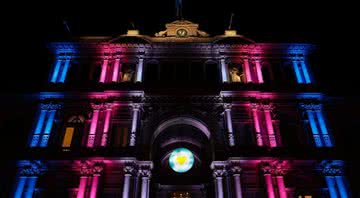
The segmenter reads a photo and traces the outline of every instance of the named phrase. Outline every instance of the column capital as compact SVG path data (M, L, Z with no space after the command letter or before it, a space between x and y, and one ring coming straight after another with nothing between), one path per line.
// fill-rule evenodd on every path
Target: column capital
M299 106L301 109L308 111L318 111L322 110L322 106L321 104L309 103L300 103Z
M240 175L240 174L242 170L242 168L238 165L231 165L230 170L233 175Z
M233 105L230 103L224 103L223 106L226 112L226 110L231 110L231 109Z
M63 106L63 104L61 103L41 103L40 106L41 109L44 110L57 110L62 108Z
M80 174L83 176L99 175L103 172L104 168L104 163L101 161L80 161L80 165L79 163L80 169Z
M224 161L213 161L210 166L213 171L213 177L215 178L219 177L223 177L227 175L228 171L227 169L228 167L228 162Z
M250 109L255 110L259 110L260 109L260 105L257 103L250 103Z
M272 111L274 108L275 107L271 104L261 104L260 107L262 110L267 111Z
M109 104L105 103L91 103L91 106L93 110L100 110L98 111L102 110L107 109L107 105Z
M101 161L97 161L95 162L94 162L92 167L93 171L94 176L95 175L99 175L103 173L104 169L104 163Z
M108 110L112 110L113 106L114 106L113 103L105 103L104 105L104 109Z
M126 175L135 175L137 172L137 163L136 165L135 161L126 161L124 165L124 168L123 169Z
M30 162L26 161L28 162L22 162L22 163L19 168L19 174L22 176L39 176L44 168L43 166L45 166L39 161Z
M343 175L344 173L343 162L341 161L336 160L334 161L323 161L320 165L320 169L323 175L328 176L336 176Z
M287 161L279 160L275 160L277 161L269 162L262 162L260 163L260 167L264 173L265 174L269 174L281 176L279 175L285 175L288 169L289 169L289 165Z
M142 104L140 103L134 103L130 104L130 106L133 111L137 111L142 110Z

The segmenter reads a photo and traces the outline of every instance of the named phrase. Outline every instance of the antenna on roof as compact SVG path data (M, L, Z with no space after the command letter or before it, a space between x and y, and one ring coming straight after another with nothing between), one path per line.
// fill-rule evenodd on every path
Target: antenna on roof
M228 30L231 30L233 19L234 13L231 13L230 19L229 23Z
M71 33L71 32L67 21L65 20L63 20L63 24L65 28L68 32L70 35Z
M133 21L130 22L132 28L135 29L135 25Z

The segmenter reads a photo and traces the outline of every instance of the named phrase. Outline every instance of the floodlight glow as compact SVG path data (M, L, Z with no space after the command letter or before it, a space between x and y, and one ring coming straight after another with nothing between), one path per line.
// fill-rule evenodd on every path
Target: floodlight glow
M180 173L184 173L190 170L194 164L194 157L193 153L189 150L185 148L178 148L174 150L173 150L169 158L169 164L172 169L176 172Z

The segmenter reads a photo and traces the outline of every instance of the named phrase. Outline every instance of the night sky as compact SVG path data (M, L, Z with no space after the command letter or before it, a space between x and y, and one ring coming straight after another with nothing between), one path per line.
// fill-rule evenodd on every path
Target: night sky
M49 1L45 3L36 3L32 1L21 2L17 1L2 7L7 13L1 12L1 19L3 48L0 81L1 99L5 101L21 93L36 93L47 83L49 72L52 64L52 56L46 48L47 42L65 40L71 37L86 36L115 36L126 33L132 22L142 34L152 35L165 28L165 23L175 21L175 0L118 1L113 2L107 1L75 1ZM359 99L358 74L356 70L359 65L359 58L354 54L353 47L357 38L354 28L360 24L356 19L356 6L348 4L344 1L332 3L328 1L314 3L316 0L284 1L248 1L238 0L230 1L183 0L184 6L184 18L200 24L200 29L205 31L212 35L222 34L227 27L231 13L235 14L233 26L239 33L258 42L281 42L290 43L303 42L318 45L319 64L312 66L317 81L323 90L330 95L339 96L346 96L347 100L355 103ZM0 133L8 132L8 128L1 126L5 122L7 127L12 126L6 122L18 123L12 118L7 118L5 114L0 113ZM347 126L349 130L359 131L360 125L358 121L359 115L355 112L349 112L353 119L353 126ZM10 139L7 143L18 142L15 134L7 133ZM19 106L15 119L21 119L22 114ZM67 32L63 23L65 19L72 33ZM29 124L19 127L26 131ZM349 143L349 148L357 143L353 141ZM2 102L2 105L7 106L8 102ZM7 144L3 144L4 148L9 148ZM352 103L346 105L351 107Z

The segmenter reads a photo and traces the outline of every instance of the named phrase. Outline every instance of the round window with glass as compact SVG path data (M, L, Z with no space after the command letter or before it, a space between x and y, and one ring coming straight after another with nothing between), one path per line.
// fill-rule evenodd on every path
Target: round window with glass
M192 152L189 149L185 148L177 148L172 151L169 158L169 164L172 170L179 173L184 173L188 171L193 167L194 163L194 156Z

